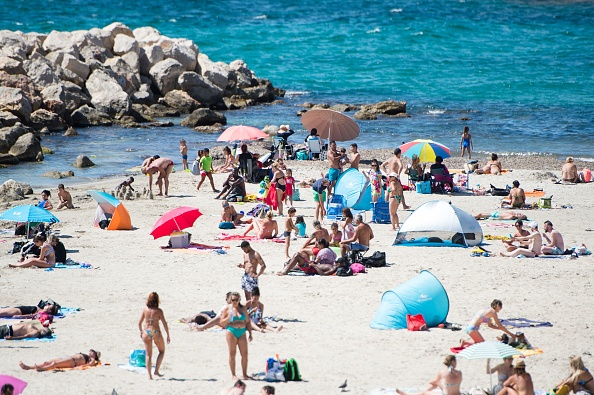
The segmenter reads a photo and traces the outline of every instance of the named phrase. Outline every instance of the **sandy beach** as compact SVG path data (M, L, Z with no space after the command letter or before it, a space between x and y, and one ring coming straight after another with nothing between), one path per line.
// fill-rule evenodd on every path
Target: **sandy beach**
M5 253L19 237L0 233L0 306L31 305L46 297L80 311L54 321L55 342L0 342L0 373L16 376L29 383L25 393L38 394L52 389L59 394L111 394L113 388L119 394L218 394L221 389L232 385L225 334L219 331L194 332L178 320L205 310L219 311L227 291L241 291L241 241L217 241L220 205L207 183L196 193L196 176L179 170L171 176L170 197L123 201L132 218L133 231L106 231L92 226L96 204L86 191L90 189L111 190L122 180L106 180L70 188L76 209L53 212L62 221L55 226L72 259L93 265L93 269L55 270L7 268L18 256ZM284 263L283 245L265 241L251 243L267 264L266 274L259 279L266 315L285 327L281 333L255 333L249 347L249 371L257 380L247 382L246 394L260 394L266 359L277 355L298 360L303 382L273 383L278 394L335 394L346 378L351 394L369 394L378 389L423 387L443 367L442 360L466 333L435 328L425 332L371 330L369 326L384 292L427 269L443 283L451 302L447 322L465 325L477 310L487 308L494 298L504 301L500 318L520 317L553 323L553 327L523 329L529 341L545 353L525 359L537 389L550 389L569 374L568 356L581 355L587 367L594 367L594 337L589 312L594 300L591 272L594 262L592 256L575 259L520 259L472 256L469 248L392 247L395 236L389 225L371 224L375 235L369 251L386 251L388 266L351 277L320 277L276 276ZM502 158L503 166L514 170L501 176L470 175L470 185L505 187L517 178L526 192L541 187L552 198L553 209L525 211L530 219L542 224L549 219L562 234L567 248L584 243L590 250L594 245L592 216L594 184L554 185L551 175L560 177L561 161L531 156ZM171 334L171 344L167 346L162 371L165 376L150 382L145 371L132 373L117 366L126 363L131 350L144 348L136 326L149 292L158 291ZM203 214L189 230L193 242L230 247L223 253L161 250L168 238L154 240L148 233L162 213L179 206L197 206ZM102 352L103 366L81 371L55 373L20 370L19 361L30 364L65 355L88 351L90 347ZM445 200L470 213L493 211L501 197L464 195L424 195L405 191L406 202L414 208L431 199ZM488 388L489 378L485 371L485 360L459 360L458 367L464 374L462 389L467 391L476 386ZM327 163L287 161L297 180L318 178ZM304 215L310 233L315 207L310 190L301 189L302 201L294 202L298 215ZM484 234L506 236L514 229L486 226L493 220L480 221ZM391 150L361 150L364 160L388 158ZM27 200L1 204L2 211L14 205L37 203L40 189ZM503 250L500 241L485 241L484 247L496 254ZM486 340L495 340L500 331L480 329ZM456 158L445 160L449 168L462 168L463 160ZM138 174L134 186L141 191L146 185L146 178ZM254 204L235 204L237 211L248 211ZM302 239L291 242L291 254L299 250ZM401 223L411 215L412 210L399 212ZM227 175L215 174L215 183L219 187ZM257 193L257 184L247 184L248 193ZM241 235L245 227L226 232ZM17 322L0 318L0 325ZM12 224L5 222L1 229L12 229ZM52 200L56 206L55 190L52 186ZM283 219L277 218L282 232ZM368 169L367 161L360 168Z

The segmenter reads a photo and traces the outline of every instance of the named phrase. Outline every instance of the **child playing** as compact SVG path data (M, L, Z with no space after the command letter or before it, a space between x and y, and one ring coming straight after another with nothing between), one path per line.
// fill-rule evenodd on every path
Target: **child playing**
M288 209L288 216L285 222L285 229L284 233L285 241L285 254L287 259L290 259L289 253L289 249L292 231L296 231L296 235L300 231L294 224L292 219L295 215L296 209L292 207Z
M340 151L339 166L340 172L341 174L344 170L344 167L349 161L346 150L346 148L341 148Z
M270 180L269 176L265 176L263 180L260 182L259 186L260 188L258 194L258 198L262 200L266 199L267 197L270 186Z
M202 170L201 173L201 179L197 187L198 192L205 179L208 176L213 192L221 192L215 188L214 181L212 175L212 157L210 157L208 148L203 149L203 155L200 160L200 166Z
M342 233L343 232L339 231L339 227L337 223L335 222L331 224L331 241L330 246L333 247L340 247L340 243L342 239Z
M59 203L56 209L60 209L65 207L69 209L74 209L74 207L72 203L72 199L71 194L67 191L65 189L64 184L59 184L58 187L58 193Z
M473 149L473 146L471 134L469 132L469 128L465 125L461 138L460 143L461 157L465 156L464 155L465 150L467 150L468 154L468 158L470 161L471 157L471 149Z
M183 139L181 140L180 141L180 146L179 148L182 159L183 167L184 171L189 171L188 160L187 162L188 157L187 152L188 152L188 148L184 139Z
M253 324L263 333L266 331L274 332L278 332L282 330L284 326L275 327L267 323L263 319L263 315L264 307L260 300L260 294L259 287L253 287L252 298L246 302L246 306L245 307L251 319Z
M293 205L293 187L295 184L295 180L293 176L292 175L292 170L288 168L286 170L285 183L286 187L285 196L285 204L292 208Z
M134 191L134 187L133 189L132 184L134 182L134 178L133 177L129 177L129 178L120 183L119 185L115 187L115 191L118 192L123 186L127 187L132 191Z
M297 236L301 238L306 238L308 237L306 233L306 224L304 220L304 217L300 215L296 217L295 226L297 228L298 232Z

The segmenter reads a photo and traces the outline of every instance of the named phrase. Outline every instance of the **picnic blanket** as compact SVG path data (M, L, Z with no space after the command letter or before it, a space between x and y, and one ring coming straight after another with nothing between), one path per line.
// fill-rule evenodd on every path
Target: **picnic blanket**
M224 233L222 233L215 238L218 240L241 240L261 242L265 242L269 241L279 243L283 243L285 242L284 238L264 239L260 239L255 236L250 236L236 235Z
M182 248L172 248L168 246L162 246L161 249L171 252L171 251L193 253L207 253L211 252L219 254L227 254L226 250L230 248L229 246L214 246L192 242L188 247Z
M500 322L502 325L517 328L540 327L551 327L554 325L549 322L530 320L526 318L510 318L508 319L501 319Z

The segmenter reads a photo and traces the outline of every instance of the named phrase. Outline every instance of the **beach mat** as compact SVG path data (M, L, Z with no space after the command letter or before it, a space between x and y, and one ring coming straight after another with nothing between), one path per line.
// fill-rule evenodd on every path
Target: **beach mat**
M56 340L56 336L54 332L54 335L50 338L29 338L16 340L12 340L0 339L0 342L6 341L7 342L53 342Z
M92 265L84 263L76 265L74 265L56 264L53 268L48 268L44 270L46 271L52 271L55 269L93 269Z
M526 197L530 197L539 198L545 196L545 192L543 191L539 191L533 190L535 191L529 192L525 191L525 195Z
M222 233L215 238L218 240L237 240L259 242L270 242L283 243L285 242L284 238L264 239L260 239L255 236L251 236L235 235L224 233Z

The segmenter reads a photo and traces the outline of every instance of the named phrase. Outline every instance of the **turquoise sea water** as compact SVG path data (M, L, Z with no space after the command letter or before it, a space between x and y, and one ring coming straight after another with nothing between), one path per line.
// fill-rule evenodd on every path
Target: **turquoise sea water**
M463 125L470 126L476 150L484 152L505 152L526 155L541 153L559 156L594 157L594 1L459 1L437 0L429 2L405 1L304 0L254 1L104 1L55 0L31 3L1 0L0 29L44 32L102 27L114 21L120 21L131 27L153 26L167 36L191 38L212 60L229 62L241 57L258 76L270 79L274 85L289 90L284 104L225 113L230 124L242 123L260 127L270 124L288 123L304 137L305 132L295 114L302 102L367 103L390 99L407 101L411 117L359 122L362 132L357 141L362 147L392 147L418 137L431 137L457 150ZM126 130L118 128L96 128L81 130L75 144L62 136L50 136L42 143L59 152L40 164L27 164L0 170L0 178L14 178L39 184L48 184L37 175L49 170L66 171L79 153L96 156L97 167L74 172L83 179L117 174L137 164L144 155L156 153L176 159L179 138L186 138L192 150L214 144L216 136L204 135L181 127L153 130Z

